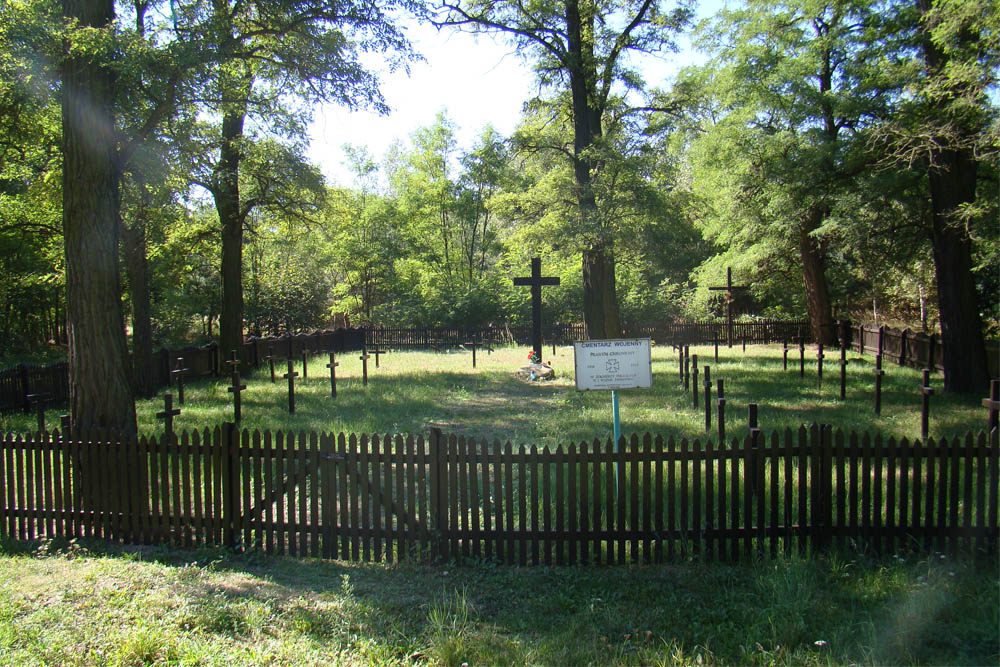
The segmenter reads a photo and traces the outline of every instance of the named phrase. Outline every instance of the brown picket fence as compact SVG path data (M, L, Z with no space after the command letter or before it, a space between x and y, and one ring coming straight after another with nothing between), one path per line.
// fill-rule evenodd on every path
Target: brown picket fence
M187 546L220 545L269 553L375 562L408 559L489 559L515 565L660 562L692 557L725 561L795 552L810 554L833 548L860 549L875 553L919 550L993 555L998 543L998 430L951 440L898 441L815 426L733 441L723 448L706 441L645 436L572 445L551 449L478 441L432 431L429 436L371 436L245 431L229 423L214 429L156 438L63 437L58 433L3 437L0 449L0 535L8 539L97 538L119 543Z

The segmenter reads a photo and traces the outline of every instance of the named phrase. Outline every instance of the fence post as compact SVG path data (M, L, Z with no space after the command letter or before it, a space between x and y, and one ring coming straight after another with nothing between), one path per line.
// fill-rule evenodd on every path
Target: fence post
M716 401L717 407L718 443L720 449L724 447L725 443L725 410L726 400L724 396L724 385L722 379L717 379L717 397Z
M881 396L882 378L884 374L882 367L882 357L879 353L876 357L875 382L875 415L881 415Z
M692 392L693 408L697 409L699 406L699 379L698 358L697 354L692 354Z
M236 497L239 487L238 447L239 439L239 433L235 424L231 422L225 422L222 429L221 455L222 467L222 520L224 535L224 544L235 550L239 547L238 539Z
M809 520L814 551L822 551L829 546L832 529L832 507L830 501L830 494L832 489L831 466L832 427L828 424L813 424L811 431L811 457L810 486L812 515Z
M431 531L436 542L435 550L442 560L446 560L448 552L447 542L444 534L447 526L447 474L445 467L447 452L442 452L442 431L435 427L431 429L429 442L430 466L429 475L430 479Z

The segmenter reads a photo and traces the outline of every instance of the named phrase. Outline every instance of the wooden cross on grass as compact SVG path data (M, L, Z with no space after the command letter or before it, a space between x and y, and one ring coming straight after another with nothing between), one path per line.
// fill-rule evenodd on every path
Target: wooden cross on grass
M540 258L536 257L531 259L531 275L527 277L513 277L513 285L518 286L530 286L531 290L532 310L532 347L538 362L542 362L542 335L541 312L541 286L546 285L560 285L560 277L542 277L540 266Z
M173 418L181 413L181 410L173 408L173 397L171 393L164 394L164 410L154 415L159 419L164 420L164 431L168 439L173 435Z
M247 388L247 384L241 384L240 375L237 370L232 370L232 382L231 386L227 388L227 391L233 394L234 406L234 421L238 424L241 420L241 392Z
M363 381L363 386L368 386L368 373L367 369L368 361L371 355L368 354L367 346L362 348L362 355L358 358L362 361Z
M922 396L921 419L921 439L926 441L929 434L929 412L930 396L934 393L934 389L930 385L930 369L923 369L922 374L922 381L919 390Z
M37 429L39 433L45 433L45 419L46 403L51 399L51 394L47 392L41 392L26 395L26 397L30 403L34 404L36 408L37 420Z
M727 267L727 283L723 286L710 286L709 289L713 291L718 291L725 290L726 294L727 322L727 337L728 347L732 348L733 340L733 315L734 291L739 290L745 290L749 289L749 285L732 285L732 274L731 267Z
M175 361L175 368L170 371L170 375L174 376L176 381L178 392L178 402L180 405L184 405L184 375L191 369L183 367L184 357L177 357Z
M294 415L295 409L294 378L300 374L294 370L293 360L290 356L287 360L287 372L282 377L288 380L288 397L289 413Z
M330 370L331 390L331 394L334 399L337 395L336 382L336 367L340 365L335 359L335 353L332 349L329 353L329 363L325 366Z

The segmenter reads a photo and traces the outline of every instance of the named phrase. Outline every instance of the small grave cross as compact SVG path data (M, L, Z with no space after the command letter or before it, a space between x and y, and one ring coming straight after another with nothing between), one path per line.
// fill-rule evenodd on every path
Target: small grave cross
M247 384L241 384L239 371L235 370L232 373L232 382L231 386L227 388L227 391L233 394L234 406L234 422L241 422L241 391L247 388Z
M758 452L761 432L758 422L758 406L755 402L748 405L748 422L750 441L752 450L751 455L750 470L745 473L749 478L750 494L755 497L760 493L762 486L759 473L762 472L760 465L760 456Z
M713 291L718 291L725 290L726 294L727 322L727 335L728 347L732 348L733 338L733 315L734 291L739 290L745 290L749 289L749 285L732 285L732 274L731 267L727 267L727 283L723 286L710 286L709 289Z
M692 363L692 382L691 382L693 406L696 410L699 406L699 381L698 358L697 354L691 355Z
M822 379L824 352L822 342L817 347L817 374L818 388L822 390Z
M929 411L930 397L935 390L930 386L930 369L923 369L922 374L922 381L919 390L922 396L921 419L921 438L926 441L929 433Z
M362 355L358 358L362 361L363 381L363 386L368 386L368 360L370 356L366 347L364 347L362 351Z
M181 413L181 410L173 408L173 395L167 392L164 396L164 411L155 414L157 418L164 420L164 431L168 438L173 435L173 418Z
M787 371L787 362L789 350L787 340L783 340L783 371Z
M229 366L231 370L239 370L239 366L240 362L238 358L236 350L232 350L230 355L230 359L223 363Z
M705 366L704 373L704 401L705 423L705 429L707 433L711 428L711 379L710 366Z
M804 353L805 349L804 338L800 333L796 338L800 354L800 378L804 376Z
M294 370L293 361L290 356L287 360L287 372L282 377L288 380L288 397L289 413L292 414L295 412L295 405L294 382L295 377L298 377L299 373Z
M45 415L46 405L51 396L50 393L44 392L39 393L29 394L25 397L36 406L37 422L37 429L39 433L45 432Z
M684 373L683 382L685 391L690 388L690 347L685 345L684 350Z
M274 361L274 351L273 346L269 346L268 351L268 355L263 358L268 361L270 373L271 380L272 384L276 382L275 366Z
M1000 380L994 378L990 383L990 397L982 399L982 406L988 409L989 415L987 430L987 436L1000 425Z
M303 368L302 375L303 379L307 379L308 377L307 361L308 357L308 350L304 347L301 353L302 355L302 364Z
M175 366L174 370L170 371L170 374L175 377L178 391L178 402L180 405L184 405L184 375L191 369L183 367L184 357L176 357Z
M476 353L478 345L474 337L473 340L469 342L464 343L464 345L471 347L472 351L472 365L475 370L476 366Z
M875 414L880 416L881 410L881 396L882 380L884 373L882 366L882 354L876 355L875 382Z
M840 352L840 400L846 400L846 371L848 363L846 356L847 349L845 345L841 345Z
M541 311L541 286L546 285L560 285L560 277L542 277L540 266L540 258L536 257L531 259L531 277L513 277L513 285L518 286L531 286L532 312L532 346L539 364L542 360L542 334Z
M726 400L724 394L724 384L722 379L717 379L717 400L716 398L717 411L718 441L720 450L725 444L725 410Z
M375 356L375 362L376 368L380 368L380 355L387 354L388 350L384 349L380 349L377 345L374 350L372 350Z
M334 399L337 395L336 382L336 367L340 365L335 359L335 352L331 350L329 353L329 363L325 366L330 369L331 389L331 394Z

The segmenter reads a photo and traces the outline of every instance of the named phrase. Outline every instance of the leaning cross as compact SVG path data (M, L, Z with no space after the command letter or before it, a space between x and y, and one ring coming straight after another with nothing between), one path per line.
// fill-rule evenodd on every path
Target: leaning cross
M537 361L541 364L542 356L541 292L541 286L546 285L560 285L560 277L542 277L540 266L540 258L536 257L531 259L531 277L513 277L513 285L518 286L530 286L532 303L532 345Z
M732 348L733 338L733 316L734 290L745 290L749 289L749 285L733 285L731 267L727 267L727 283L723 286L710 286L709 289L715 291L726 290L727 324L727 335L728 347Z

